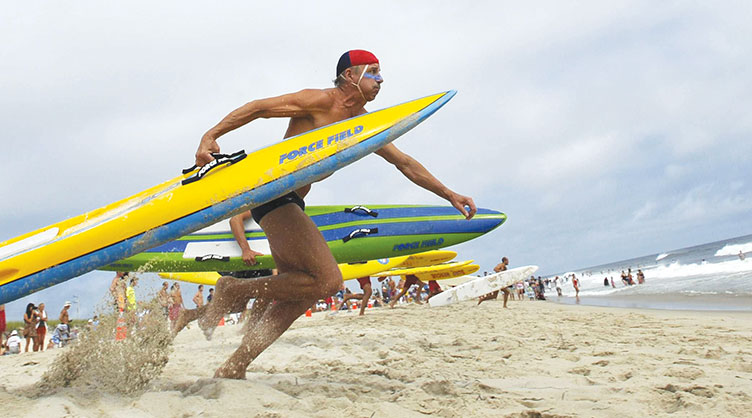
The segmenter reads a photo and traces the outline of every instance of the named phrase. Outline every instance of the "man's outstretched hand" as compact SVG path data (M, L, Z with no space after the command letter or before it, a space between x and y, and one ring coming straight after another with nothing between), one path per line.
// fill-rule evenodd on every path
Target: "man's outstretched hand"
M476 214L477 210L476 206L472 198L455 193L451 192L449 199L450 203L469 220Z

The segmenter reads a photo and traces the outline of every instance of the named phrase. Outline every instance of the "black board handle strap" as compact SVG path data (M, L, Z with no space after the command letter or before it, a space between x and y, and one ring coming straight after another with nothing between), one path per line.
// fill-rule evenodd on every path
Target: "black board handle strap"
M353 231L342 239L345 244L352 239L364 237L368 235L378 233L378 228L360 228Z
M358 205L351 208L345 208L344 211L346 213L355 213L359 211L361 211L364 213L373 217L378 217L378 212L372 210L364 206L362 206Z
M232 154L226 154L212 153L213 160L199 169L200 170L193 175L185 179L180 184L185 185L198 181L212 170L225 164L232 165L244 159L247 155L244 150L241 150ZM198 167L195 165L182 171L183 175L189 173Z
M195 261L199 262L212 261L210 260L227 262L231 261L229 256L224 256L216 254L206 254L208 255L201 256L197 256L195 257Z

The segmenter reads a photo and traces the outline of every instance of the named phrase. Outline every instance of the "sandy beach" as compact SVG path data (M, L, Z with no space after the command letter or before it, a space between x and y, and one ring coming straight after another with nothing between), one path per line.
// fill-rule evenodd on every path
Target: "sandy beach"
M213 372L238 345L240 326L229 325L218 328L213 341L205 341L195 325L175 338L168 365L146 391L130 396L106 393L95 387L66 388L53 395L32 399L24 395L51 365L60 350L0 357L0 399L6 416L194 416L321 417L462 416L555 417L582 416L607 417L661 416L752 416L752 313L661 311L562 305L544 302L510 302L510 309L503 309L500 300L476 306L474 302L440 308L412 305L388 309L370 309L364 318L351 313L319 314L302 318L250 366L247 381L212 380Z

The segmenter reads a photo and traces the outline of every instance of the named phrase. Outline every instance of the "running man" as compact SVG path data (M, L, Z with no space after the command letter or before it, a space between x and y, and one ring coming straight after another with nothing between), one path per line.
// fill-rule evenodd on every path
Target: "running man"
M343 280L336 262L323 237L313 222L303 211L305 204L303 200L311 188L307 186L251 210L253 217L265 232L280 277L265 277L243 280L225 276L218 280L213 300L200 314L199 325L209 336L224 315L251 298L256 298L251 319L255 324L249 326L240 346L215 373L215 377L244 378L249 363L277 339L294 321L319 299L327 297L336 292ZM233 111L203 136L196 154L196 165L204 166L213 160L211 153L221 151L216 139L227 133L260 118L290 118L285 138L366 113L364 106L376 98L383 82L378 59L369 51L351 50L342 55L338 61L334 88L322 89L309 89L276 97L252 101ZM395 145L389 143L375 153L400 170L409 180L447 200L468 219L474 216L476 208L472 199L454 192L444 185L416 160L397 149Z
M425 284L414 275L405 275L404 278L404 282L401 290L398 294L394 296L389 305L392 309L404 295L408 293L409 289L416 284L418 285L418 289L416 293L415 302L422 305L421 298L421 292Z
M508 257L503 257L501 263L497 264L494 268L494 272L497 273L508 270L507 269L509 262ZM497 290L479 298L478 305L487 300L497 299L500 290ZM508 287L503 287L505 288L499 289L504 292L503 301L503 307L507 309L507 302L510 295L510 291Z
M370 298L372 294L372 289L371 280L370 276L366 276L357 279L360 286L364 293L353 293L345 295L341 304L338 310L340 310L346 305L347 301L352 299L361 300L361 303L359 316L363 316L367 305Z

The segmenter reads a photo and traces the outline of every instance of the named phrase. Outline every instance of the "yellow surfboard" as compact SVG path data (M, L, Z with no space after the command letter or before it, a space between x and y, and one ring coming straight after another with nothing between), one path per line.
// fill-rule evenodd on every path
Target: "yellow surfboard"
M246 159L244 153L220 156L213 162L129 197L103 207L0 243L0 303L5 303L172 240L250 208L257 206L293 190L324 178L340 168L386 145L431 115L456 93L449 91L415 100L325 126L253 152Z
M466 261L449 263L430 266L411 268L406 269L402 268L380 272L372 276L379 277L414 275L426 273L448 271L460 268L470 264L475 260L468 260Z
M338 265L342 274L344 280L349 280L368 276L393 268L400 266L409 256L401 256L384 259L373 260L363 263L342 263ZM190 283L214 286L219 278L221 277L219 273L215 272L182 272L180 273L158 273L160 277L167 279L176 280Z
M465 276L474 273L480 269L480 266L475 264L470 264L447 270L433 271L415 274L415 275L419 280L424 281L452 279L458 277Z
M448 250L433 250L411 255L398 267L403 268L413 268L431 266L447 262L455 258L458 254L454 251Z

